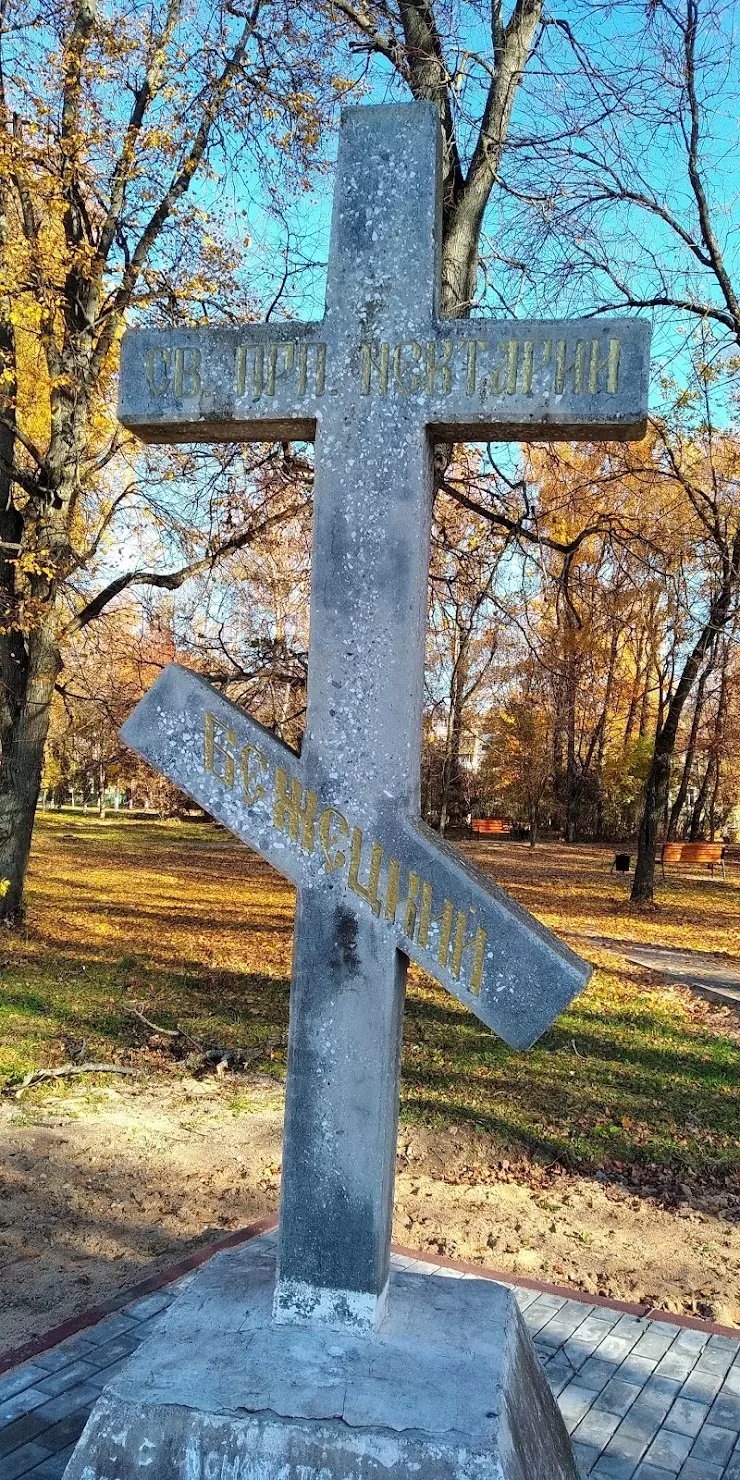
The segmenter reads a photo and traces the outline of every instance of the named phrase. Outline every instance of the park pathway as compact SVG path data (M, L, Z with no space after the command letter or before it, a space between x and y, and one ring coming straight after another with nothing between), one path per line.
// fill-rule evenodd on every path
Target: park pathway
M740 961L736 958L716 953L697 951L684 951L656 944L645 944L622 939L591 934L580 937L585 941L598 945L621 956L628 961L662 974L670 981L693 988L706 997L722 1004L740 1008Z
M635 1314L602 1303L592 1304L547 1291L518 1287L514 1291L568 1428L584 1476L608 1480L740 1480L740 1338ZM160 1319L183 1284L195 1276L191 1274L137 1300L0 1377L0 1480L59 1480L96 1397ZM450 1278L491 1278L449 1261L428 1261L396 1253L396 1266Z

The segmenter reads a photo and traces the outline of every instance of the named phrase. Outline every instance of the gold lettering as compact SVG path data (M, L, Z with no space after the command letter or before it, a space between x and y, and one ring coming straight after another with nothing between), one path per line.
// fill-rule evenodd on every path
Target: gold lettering
M273 816L274 827L287 832L293 842L300 842L305 852L313 852L315 816L317 805L317 796L313 791L307 790L304 802L302 784L298 778L292 777L281 767L276 768L275 797Z
M420 878L416 873L410 872L409 876L408 891L404 914L403 929L405 934L413 939L416 927L417 909L417 901L419 890Z
M423 879L421 889L421 909L419 914L418 941L425 949L428 943L429 928L431 920L432 889L430 884Z
M267 356L267 380L266 384L267 394L274 395L276 388L276 378L280 375L287 374L292 370L294 362L294 345L290 342L282 342L268 345ZM278 373L278 356L282 353L283 360L282 370Z
M393 356L393 370L395 382L398 390L401 394L405 395L419 389L421 382L421 372L404 366L403 362L404 352L408 349L413 364L418 364L422 356L422 346L416 341L401 341L394 347Z
M487 341L474 339L462 341L462 345L466 348L466 392L470 395L474 394L476 389L477 359L478 350L486 351L487 347Z
M579 340L576 346L573 376L574 374L574 392L581 395L584 391L585 379L586 349L586 341Z
M492 371L490 375L490 388L493 394L505 392L513 395L516 391L519 347L518 340L510 340L500 341L496 348L501 358L501 362Z
M532 394L534 351L534 341L530 340L525 340L523 346L522 373L522 393L526 395Z
M376 916L380 914L381 902L378 892L378 885L383 853L381 844L372 844L367 887L359 882L359 874L363 837L362 830L355 826L352 831L350 863L348 878L349 887L369 903L373 912Z
M256 778L255 774L250 775L250 763L253 755L256 763L255 770L265 773L268 771L268 761L263 752L257 747L251 744L246 744L241 750L239 763L245 800L250 807L265 795L265 788Z
M300 342L295 344L276 346L290 352L286 354L285 369L290 370L295 362L297 366L297 391L300 396L305 395L308 387L308 363L309 350L314 350L314 390L317 395L323 394L325 387L327 348L326 343L322 342L314 344Z
M201 351L195 347L181 347L174 350L174 370L173 385L174 393L177 398L186 397L200 394L202 390L201 371Z
M453 352L453 341L445 338L439 345L434 340L426 343L426 394L433 394L435 387L435 382L437 375L442 379L440 388L443 395L448 395L452 387L452 375L451 364ZM438 349L442 351L441 360L436 359Z
M621 347L618 339L610 337L606 360L601 358L601 346L599 340L591 340L589 363L588 390L592 395L598 391L601 372L606 368L607 374L606 389L608 393L615 394L618 388L619 368Z
M369 394L372 387L372 373L374 368L377 372L379 393L385 395L388 389L389 379L390 347L387 341L382 341L377 351L372 343L366 341L361 344L361 394Z
M432 902L432 886L424 880L422 886L421 906L417 939L422 948L427 949L430 925L437 922L440 926L440 933L437 954L440 965L447 965L452 929L454 908L451 900L445 899L441 914L435 917L431 914Z
M346 859L345 853L338 849L332 858L330 850L335 848L340 839L349 836L349 825L343 815L336 809L330 806L322 811L319 821L319 836L327 872L331 873L344 866Z
M255 345L253 353L253 391L254 399L259 399L262 395L264 384L264 349L262 345Z
M451 973L456 980L460 977L463 953L472 947L474 951L469 990L475 996L480 993L483 975L484 957L487 934L484 929L478 928L474 935L467 936L468 911L458 911L457 915L454 940L450 967Z
M298 394L302 396L305 394L307 386L307 378L308 346L304 343L300 343L297 348L297 386Z
M325 388L325 380L327 349L326 343L320 342L316 346L315 394L322 395Z
M619 339L615 338L610 338L608 359L607 392L611 394L616 394L618 387L621 348Z
M265 350L262 345L237 345L237 363L235 363L235 387L238 395L247 395L247 366L251 354L252 356L252 394L253 400L258 401L262 393L265 380Z
M589 359L589 366L588 389L590 394L595 394L598 389L599 373L601 368L600 345L598 340L592 340L591 343Z
M239 345L236 350L235 369L236 394L241 397L246 393L248 378L248 363L251 355L251 391L254 399L259 400L263 394L274 396L279 382L295 370L297 395L304 396L308 388L309 374L309 351L313 351L314 390L317 395L323 394L325 387L327 347L324 342L313 344L286 340L267 344Z
M253 399L259 400L264 390L264 346L259 344L242 344L237 347L235 367L235 388L237 396L244 396L247 392L248 374L248 363L250 355L252 360L251 393Z
M573 381L573 390L575 394L582 394L584 390L586 381L585 375L586 367L586 343L582 340L577 341L572 364L568 366L567 359L567 345L565 340L558 340L556 344L556 354L554 384L554 390L558 395L564 392L568 375L572 375Z
M394 922L398 904L400 867L399 860L391 857L388 867L387 885L385 907L385 918Z
M145 360L145 370L150 392L154 396L159 397L165 395L169 388L170 349L163 349L151 348L147 353ZM161 373L157 373L158 363L161 363Z
M519 344L515 339L508 342L507 363L506 394L512 395L516 393L517 383Z
M224 737L227 745L235 747L237 738L235 732L207 711L204 723L204 764L206 772L214 776L230 788L233 787L235 770L233 754L224 748L224 744L217 737L217 731ZM222 770L217 769L218 757L223 757L224 765Z
M246 378L246 347L243 345L238 345L236 350L235 365L235 391L237 396L243 396L245 392Z

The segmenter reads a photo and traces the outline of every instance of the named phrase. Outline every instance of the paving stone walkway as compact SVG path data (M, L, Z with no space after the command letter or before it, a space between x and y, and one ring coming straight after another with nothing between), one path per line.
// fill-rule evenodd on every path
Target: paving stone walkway
M534 1290L517 1288L515 1292L574 1443L583 1476L623 1480L740 1480L740 1339L675 1325ZM191 1273L162 1290L138 1300L0 1378L0 1480L59 1480L98 1394L150 1332L181 1288L195 1276ZM396 1266L456 1278L480 1278L450 1264L446 1267L395 1254Z

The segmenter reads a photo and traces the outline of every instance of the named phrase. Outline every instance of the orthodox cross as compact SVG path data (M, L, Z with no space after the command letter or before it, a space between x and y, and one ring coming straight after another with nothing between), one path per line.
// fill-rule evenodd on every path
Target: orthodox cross
M589 967L423 823L420 817L419 779L433 444L441 439L556 440L640 437L645 427L650 328L640 321L586 320L559 323L439 318L440 148L436 110L423 104L352 109L342 117L324 315L322 322L129 330L122 347L119 419L147 442L315 439L315 483L307 720L300 757L196 675L172 664L155 683L121 731L127 743L290 879L297 889L275 1319L368 1327L378 1324L388 1280L405 980L408 960L416 962L512 1046L529 1047L588 980Z

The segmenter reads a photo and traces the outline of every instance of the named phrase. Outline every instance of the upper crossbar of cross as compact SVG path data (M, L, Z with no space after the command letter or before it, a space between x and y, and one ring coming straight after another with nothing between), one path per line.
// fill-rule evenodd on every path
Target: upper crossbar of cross
M326 313L323 321L186 327L132 332L123 339L120 419L147 441L310 439L348 395L373 410L403 406L417 427L437 437L461 440L626 440L645 435L650 326L645 320L596 318L569 321L441 319L436 315L439 279L439 173L432 153L422 174L405 178L401 158L395 208L379 214L373 201L353 199L353 180L340 180L327 282ZM408 215L408 232L398 231L400 215ZM357 249L353 262L346 247Z

